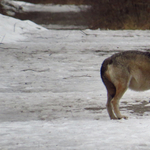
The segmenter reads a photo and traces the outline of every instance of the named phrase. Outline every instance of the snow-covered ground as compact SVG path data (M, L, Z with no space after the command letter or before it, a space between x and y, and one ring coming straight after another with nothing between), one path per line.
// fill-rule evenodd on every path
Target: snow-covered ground
M77 6L73 5L60 5L46 4L48 5L36 4L28 3L21 1L7 1L10 3L15 6L19 7L23 7L22 8L24 12L29 12L27 11L32 12L30 11L35 12L43 11L56 13L61 12L80 12L81 10L83 11L89 8L89 6L87 5L81 5Z
M7 0L2 0L2 4L5 10L6 9L9 13L10 11L19 12L47 12L57 13L66 12L76 12L85 11L91 7L87 5L78 5L80 6L72 5L59 5L49 4L45 5L41 4L34 4L21 1ZM11 16L11 13L10 14Z
M150 31L142 31L138 30L134 31L127 31L79 30L48 30L38 26L30 21L21 21L0 15L0 30L0 82L0 149L5 150L91 150L95 149L100 150L146 150L150 149L150 129L149 96L150 92L135 92L128 90L121 100L121 112L129 116L129 120L110 120L105 107L107 97L105 88L99 76L99 69L103 60L114 53L119 51L128 50L149 50L150 46Z

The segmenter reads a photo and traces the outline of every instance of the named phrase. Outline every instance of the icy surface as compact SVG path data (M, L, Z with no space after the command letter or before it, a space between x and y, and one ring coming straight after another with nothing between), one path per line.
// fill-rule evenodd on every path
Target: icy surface
M149 97L150 92L135 92L128 90L123 97L120 104L122 113L129 116L129 120L124 120L114 121L109 119L105 106L106 102L106 90L99 76L99 69L103 60L114 53L119 51L128 50L149 50L150 44L150 31L116 31L86 30L82 31L76 30L47 30L33 24L29 25L25 22L0 15L0 30L0 82L0 149L5 150L82 150L91 150L95 149L100 150L145 150L150 149L150 128ZM142 113L135 110L138 106L143 106ZM17 21L18 23L14 31L14 25Z

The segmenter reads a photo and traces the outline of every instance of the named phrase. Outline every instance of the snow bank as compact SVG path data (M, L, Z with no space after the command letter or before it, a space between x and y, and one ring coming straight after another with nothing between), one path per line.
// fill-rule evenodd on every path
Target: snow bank
M27 37L26 38L25 34L30 34L34 32L37 32L46 30L46 29L28 20L24 21L18 20L20 19L15 19L11 17L5 16L1 14L0 15L0 43L7 43L18 42L26 39Z
M55 13L66 12L80 12L81 10L83 11L87 10L90 6L86 5L74 6L76 5L57 5L49 4L45 5L39 4L34 4L21 1L17 1L3 0L3 5L6 10L9 9L7 10L11 9L16 12L22 11L27 12L39 12L43 11Z

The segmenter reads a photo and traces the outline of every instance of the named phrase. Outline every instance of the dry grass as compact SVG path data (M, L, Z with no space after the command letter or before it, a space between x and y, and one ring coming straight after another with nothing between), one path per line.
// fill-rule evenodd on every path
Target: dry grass
M146 29L150 29L150 1L143 0L116 0L108 1L98 0L94 0L92 1L96 3L93 3L91 11L92 16L94 16L93 18L89 20L89 22L90 28L95 29L99 28L104 29Z

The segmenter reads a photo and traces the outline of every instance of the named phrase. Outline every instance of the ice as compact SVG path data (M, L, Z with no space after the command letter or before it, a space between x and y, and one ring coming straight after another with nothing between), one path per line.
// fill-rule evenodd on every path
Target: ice
M149 149L150 145L150 119L149 112L140 113L134 112L134 109L128 110L127 106L134 106L142 104L143 101L149 102L149 91L143 92L135 92L128 90L121 100L121 113L129 116L129 120L110 120L106 108L106 90L100 78L99 71L102 61L109 56L117 52L127 50L149 50L150 44L150 31L135 30L127 31L95 30L48 30L28 21L23 21L0 15L0 46L0 100L0 149L5 150L73 150L71 149L79 150L83 149L91 150L95 149L100 150L145 150ZM145 108L150 106L147 104Z

